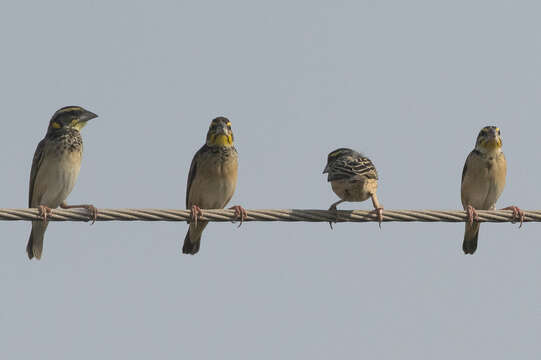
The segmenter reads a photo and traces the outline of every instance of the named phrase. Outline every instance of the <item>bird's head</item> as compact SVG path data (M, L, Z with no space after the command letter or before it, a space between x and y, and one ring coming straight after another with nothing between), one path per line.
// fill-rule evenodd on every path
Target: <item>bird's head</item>
M234 140L231 126L231 122L225 117L218 117L213 119L210 125L207 135L206 144L211 147L216 146L228 147L233 146Z
M68 106L60 109L55 112L50 121L48 129L48 132L54 132L65 129L70 128L75 129L79 131L85 126L88 121L97 117L97 115L79 106Z
M476 149L482 153L486 153L499 152L502 146L502 140L500 130L497 126L485 126L479 133L476 143Z
M344 156L353 155L357 152L348 148L338 148L340 149L335 150L328 154L328 158L327 163L323 172L323 174L328 173L329 171L330 166L338 159Z

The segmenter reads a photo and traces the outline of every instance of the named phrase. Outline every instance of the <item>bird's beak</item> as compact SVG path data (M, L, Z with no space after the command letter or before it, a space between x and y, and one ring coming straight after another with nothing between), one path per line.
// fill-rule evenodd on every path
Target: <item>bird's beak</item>
M221 125L217 130L216 134L219 135L226 135L228 134L228 130L226 126L225 125Z
M81 131L88 121L97 117L97 115L89 111L85 110L80 116L80 117L72 122L71 127L72 127L80 131Z
M80 123L84 123L90 120L99 117L96 114L89 111L86 111L80 116L79 121Z
M328 163L323 171L323 174L328 173L329 169L329 166Z
M488 143L493 144L501 145L500 144L500 140L496 131L495 130L491 130L488 135Z

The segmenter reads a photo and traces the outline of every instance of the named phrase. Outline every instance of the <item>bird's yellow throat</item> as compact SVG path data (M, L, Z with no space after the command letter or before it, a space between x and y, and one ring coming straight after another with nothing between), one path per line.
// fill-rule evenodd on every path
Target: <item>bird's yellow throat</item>
M71 127L72 127L80 131L86 124L86 121L82 122L81 122L77 120L73 120L71 123Z
M211 144L217 146L232 146L233 144L233 140L231 135L221 134L216 135L212 136L211 140Z
M487 151L493 151L498 149L501 148L502 144L501 139L497 138L498 139L493 139L487 140L481 144Z

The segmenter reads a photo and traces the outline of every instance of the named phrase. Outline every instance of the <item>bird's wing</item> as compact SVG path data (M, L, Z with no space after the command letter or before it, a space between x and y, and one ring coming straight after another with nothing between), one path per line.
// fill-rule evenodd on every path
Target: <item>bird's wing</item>
M494 203L492 206L496 206L494 205L502 193L504 189L506 181L507 166L505 157L502 151L496 161L497 166L494 166L494 187L495 185L494 194L495 198L493 199Z
M33 206L32 205L32 201L34 194L34 187L38 172L42 162L43 158L45 143L45 139L41 140L36 149L33 159L31 171L30 175L29 190L29 207Z
M206 144L204 146L197 151L192 160L190 168L187 182L186 195L186 207L188 210L189 204L189 198L190 190L196 175L197 171L197 166L198 158L201 152L205 150Z
M477 209L488 210L495 202L503 189L503 184L498 183L495 171L499 171L496 167L478 151L474 150L468 156L464 166L461 183L461 200L464 208L470 205Z
M480 153L476 150L475 149L471 151L466 160L463 169L462 174L461 183L463 183L469 168L468 169L468 164L472 161L474 157L480 156Z
M463 170L462 173L461 183L465 182L464 181L465 176L468 168L468 162L467 160L464 164Z
M365 157L345 157L345 158L336 160L333 164L331 170L329 173L329 181L347 179L361 178L362 177L372 179L378 179L377 171L370 159Z

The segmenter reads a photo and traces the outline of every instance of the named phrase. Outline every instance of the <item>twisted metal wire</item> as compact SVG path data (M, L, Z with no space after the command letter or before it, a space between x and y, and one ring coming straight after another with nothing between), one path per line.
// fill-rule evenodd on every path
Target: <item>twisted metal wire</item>
M260 221L308 222L378 222L377 215L372 211L355 210L351 211L343 210L336 211L301 209L258 209L254 210L247 210L247 216L243 222ZM192 213L188 210L160 209L98 209L97 221L190 221ZM466 212L461 210L383 210L383 222L464 222L469 220ZM18 221L41 220L38 208L28 208L26 209L0 209L0 221ZM87 211L83 209L54 209L48 217L49 221L81 221L85 222L91 220ZM512 210L477 210L479 222L516 222ZM207 210L203 209L203 216L198 220L216 222L238 221L234 210L220 209ZM541 210L529 210L524 212L524 222L541 222Z

